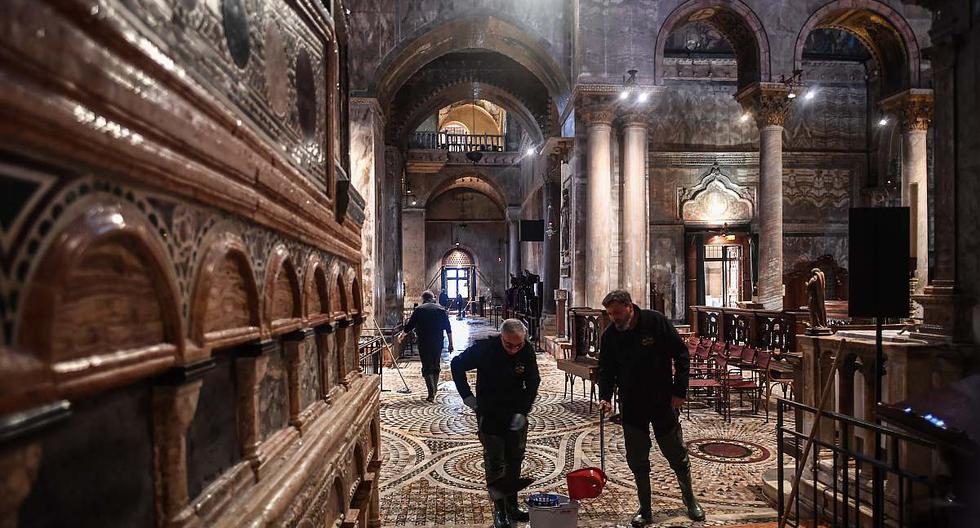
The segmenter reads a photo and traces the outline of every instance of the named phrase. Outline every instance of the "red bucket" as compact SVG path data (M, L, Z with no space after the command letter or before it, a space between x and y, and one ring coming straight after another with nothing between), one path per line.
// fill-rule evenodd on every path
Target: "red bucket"
M601 493L608 478L601 469L593 467L588 467L569 472L566 477L568 492L570 498L577 501L582 499L598 497Z

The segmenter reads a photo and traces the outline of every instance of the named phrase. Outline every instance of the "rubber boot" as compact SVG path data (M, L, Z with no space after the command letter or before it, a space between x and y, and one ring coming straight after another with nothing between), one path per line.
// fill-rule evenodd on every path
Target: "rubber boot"
M691 520L698 521L703 521L705 517L705 513L699 504L694 494L691 480L690 469L686 471L676 472L678 483L682 493L682 498L687 510L688 515Z
M515 522L529 522L529 512L521 509L519 504L517 495L512 495L507 497L507 507L510 518Z
M433 385L431 375L425 375L423 376L427 389L427 394L426 401L430 403L434 401L435 389Z
M637 494L640 506L630 523L634 527L642 527L653 523L651 504L651 490L649 474L643 475L633 475L637 486Z
M438 373L430 375L432 385L433 397L438 393L439 387L439 381L440 375Z
M493 516L493 528L512 528L512 524L507 512L506 499L493 500L494 509Z

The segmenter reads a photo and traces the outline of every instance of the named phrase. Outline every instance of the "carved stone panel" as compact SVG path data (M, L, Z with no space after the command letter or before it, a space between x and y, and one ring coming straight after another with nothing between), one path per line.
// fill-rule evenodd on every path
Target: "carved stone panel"
M251 324L251 318L248 294L244 280L246 271L238 259L229 253L215 269L210 290L204 326L205 334L214 331L244 327Z
M278 346L269 355L265 375L261 381L259 391L259 417L261 438L264 440L287 425L289 417L286 364L282 347Z
M106 240L93 246L69 274L66 282L72 286L65 290L55 320L59 322L53 328L54 335L52 349L61 361L97 355L111 351L137 349L165 342L164 325L159 304L153 301L158 297L152 278L148 275L145 262L128 248Z
M315 401L319 399L321 388L321 364L320 353L315 341L315 336L311 333L306 339L299 344L301 362L299 366L300 398L300 408L301 410L306 408Z
M755 197L752 191L735 183L715 165L702 177L700 182L693 188L678 188L678 217L686 223L710 225L733 224L743 224L751 222L754 214Z

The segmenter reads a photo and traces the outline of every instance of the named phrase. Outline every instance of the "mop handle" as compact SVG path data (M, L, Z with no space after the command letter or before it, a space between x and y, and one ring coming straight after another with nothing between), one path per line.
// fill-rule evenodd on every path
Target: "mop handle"
M604 408L600 402L600 468L604 474L605 472L605 453L604 430Z

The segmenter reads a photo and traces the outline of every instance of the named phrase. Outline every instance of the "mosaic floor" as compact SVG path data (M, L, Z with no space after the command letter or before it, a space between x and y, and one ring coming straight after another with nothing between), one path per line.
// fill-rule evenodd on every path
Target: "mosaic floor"
M452 356L444 353L442 379L435 403L424 402L426 392L417 361L404 361L399 364L411 394L397 392L403 385L395 369L385 369L381 406L383 463L381 473L381 510L383 526L489 526L492 511L483 480L482 456L473 413L460 402L447 365ZM693 523L686 518L674 475L654 446L651 456L655 519L657 526L726 525L773 521L776 513L761 499L761 473L775 466L774 422L766 424L761 416L735 416L729 424L711 410L692 411L690 420L682 418L682 425L691 456L695 489L708 516L704 523ZM583 397L580 382L573 402L563 396L563 377L548 354L537 356L543 383L529 419L529 436L523 474L538 479L529 490L565 493L565 474L573 469L599 465L598 408L589 411L588 396ZM601 497L581 502L578 526L624 526L637 506L631 475L627 467L621 427L606 424L606 469L610 479ZM453 320L454 338L459 347L494 331L484 320Z

